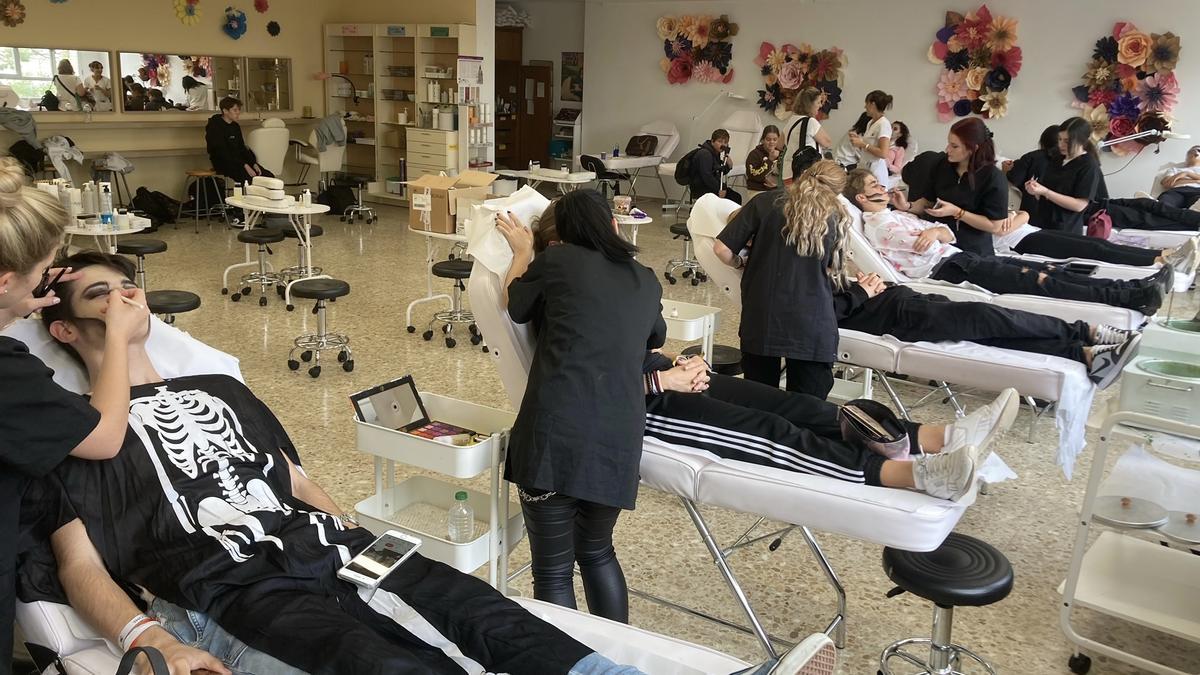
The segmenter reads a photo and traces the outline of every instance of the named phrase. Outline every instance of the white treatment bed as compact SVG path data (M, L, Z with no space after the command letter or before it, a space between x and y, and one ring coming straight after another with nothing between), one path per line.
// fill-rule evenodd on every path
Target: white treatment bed
M617 663L636 666L650 675L723 675L747 668L750 664L708 648L572 610L525 598L513 598L521 605ZM56 655L64 670L49 669L43 672L64 675L110 675L116 671L122 654L117 647L103 638L79 615L66 605L44 602L17 603L16 615L18 631L25 643L48 649ZM159 373L168 378L201 373L223 373L242 380L237 358L202 343L155 318L147 349ZM56 345L38 320L22 320L4 330L3 334L23 342L55 372L54 380L66 388L80 392L87 391L86 373Z
M748 629L722 621L726 625L753 633L766 653L773 654L772 637L766 633L730 567L728 559L699 510L700 505L716 506L798 526L836 594L838 610L826 630L839 647L844 646L846 603L844 588L811 532L821 530L907 550L928 551L937 548L976 498L975 488L958 503L904 490L860 485L717 458L713 455L647 438L644 443L641 465L641 483L679 498L722 575L752 626ZM512 323L503 305L501 283L511 261L511 251L495 229L488 210L513 210L528 225L547 203L541 196L515 194L509 198L486 203L475 211L468 226L468 253L477 260L467 287L477 325L486 337L503 384L514 407L520 407L533 354L533 342L527 326ZM752 539L749 543L775 537L771 534ZM740 539L728 552L744 544Z
M987 391L998 391L1006 387L1016 388L1036 411L1032 398L1051 402L1060 439L1056 460L1067 477L1071 476L1075 459L1083 448L1086 419L1096 392L1083 364L1063 358L990 347L964 342L903 342L891 336L878 336L841 328L838 352L839 362L869 369L901 412L908 416L903 404L883 373L904 374L918 380L935 380ZM714 240L738 205L711 195L704 195L693 207L688 222L696 256L710 277L728 293L740 307L740 272L720 262L713 251ZM999 299L1006 297L948 284L939 285L916 282L907 285L922 292L941 294L956 300L970 300L1000 304ZM1052 304L1064 301L1019 295L1023 302L1015 308L1028 310L1038 303ZM1096 307L1090 303L1074 303L1084 309ZM1097 320L1086 314L1077 318Z

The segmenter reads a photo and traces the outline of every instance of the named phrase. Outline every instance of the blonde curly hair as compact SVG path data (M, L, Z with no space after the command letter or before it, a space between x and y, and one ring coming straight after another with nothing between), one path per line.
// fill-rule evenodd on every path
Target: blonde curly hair
M28 185L23 166L13 157L0 157L0 273L7 272L26 274L58 248L64 240L67 214L57 199L46 192Z
M833 287L840 292L848 287L850 280L845 268L849 218L838 197L846 185L846 172L832 160L819 160L801 173L786 189L780 197L786 221L783 232L786 243L795 247L798 255L825 258L825 240L832 227L834 234L832 256L828 271Z

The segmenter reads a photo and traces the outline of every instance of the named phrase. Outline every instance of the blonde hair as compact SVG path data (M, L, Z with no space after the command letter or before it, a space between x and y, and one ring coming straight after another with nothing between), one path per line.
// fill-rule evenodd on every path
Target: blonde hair
M63 240L67 214L57 199L46 192L29 186L22 166L14 157L0 157L0 272L14 272L25 275L59 247Z
M825 240L832 226L834 234L833 250L828 273L834 288L840 292L850 285L845 268L848 217L838 197L845 187L847 173L832 160L820 160L801 173L788 187L781 197L786 222L783 233L786 243L795 247L799 256L825 258Z
M68 59L63 59L58 62L57 69L58 74L64 74L73 75L74 73L73 65L71 63Z

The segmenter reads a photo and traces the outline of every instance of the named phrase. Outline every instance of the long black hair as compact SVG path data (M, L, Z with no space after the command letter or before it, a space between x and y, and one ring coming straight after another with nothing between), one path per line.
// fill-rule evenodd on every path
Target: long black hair
M614 262L632 262L639 249L621 237L616 231L611 210L601 194L593 189L583 189L570 192L558 199L555 205L555 224L560 241L581 246L599 252L607 259Z
M892 139L892 144L898 147L907 149L909 145L909 137L910 133L907 124L898 120L893 122L896 125L900 128L900 133L896 138Z
M1039 148L1049 155L1057 154L1058 142L1058 133L1060 129L1060 125L1050 125L1044 129L1039 139Z
M867 128L871 120L870 116L865 112L862 112L857 120L854 124L851 129L860 135L865 134Z
M1080 147L1095 159L1099 160L1099 152L1091 139L1092 131L1091 124L1085 119L1081 117L1071 117L1064 121L1060 126L1058 130L1067 134L1068 152L1075 147Z

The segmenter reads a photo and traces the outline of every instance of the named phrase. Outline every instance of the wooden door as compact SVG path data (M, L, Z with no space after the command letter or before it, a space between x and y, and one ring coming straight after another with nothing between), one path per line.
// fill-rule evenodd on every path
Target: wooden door
M552 130L553 72L552 66L533 66L527 65L522 67L519 85L521 97L520 104L520 142L519 163L521 168L527 168L529 161L539 161L543 167L550 167L550 145Z

